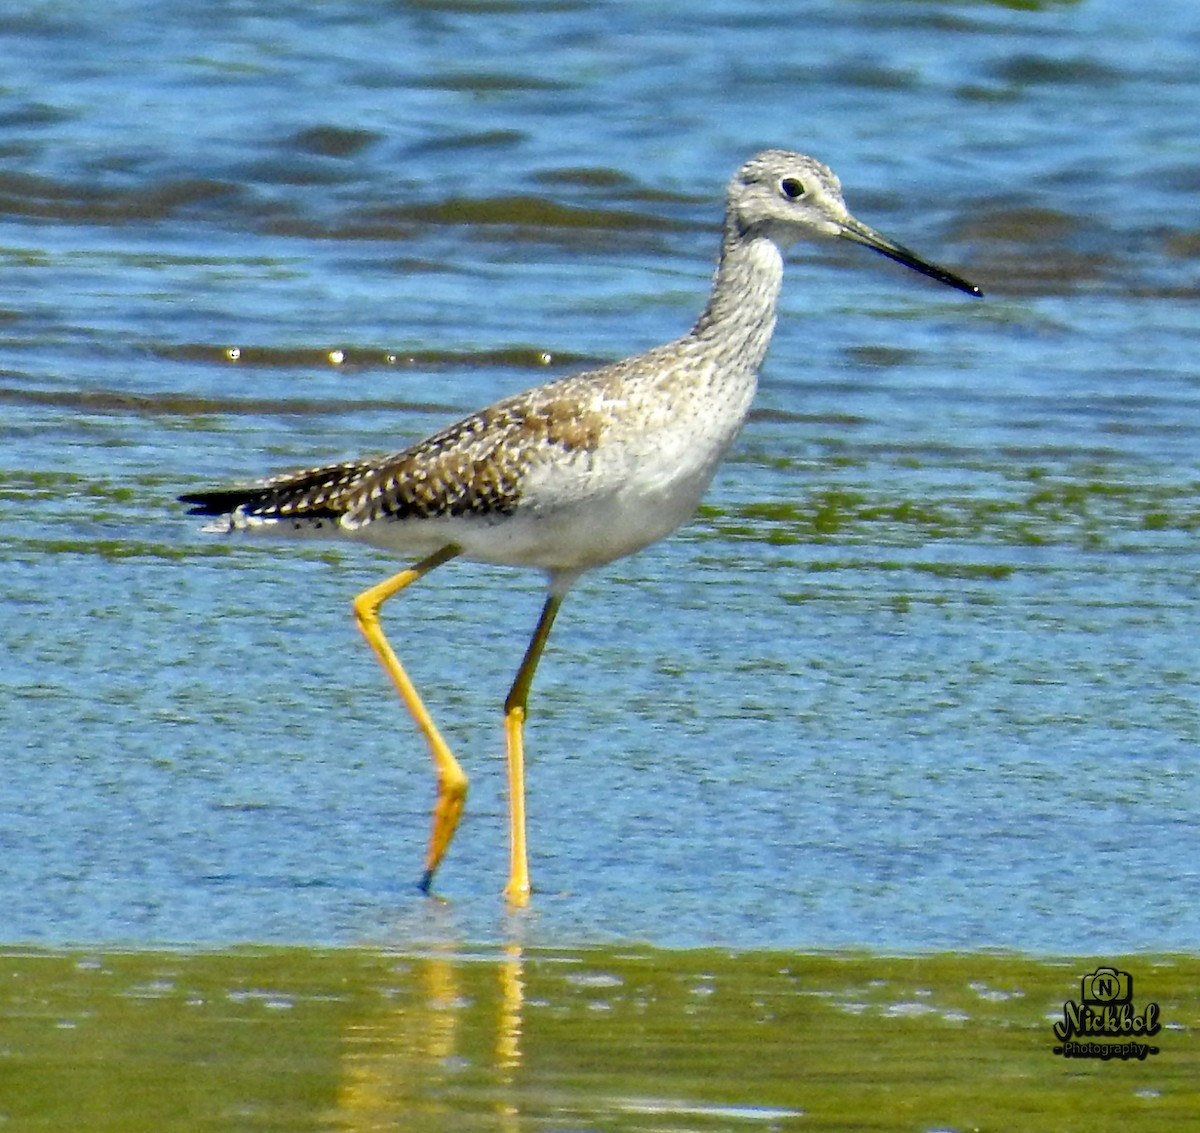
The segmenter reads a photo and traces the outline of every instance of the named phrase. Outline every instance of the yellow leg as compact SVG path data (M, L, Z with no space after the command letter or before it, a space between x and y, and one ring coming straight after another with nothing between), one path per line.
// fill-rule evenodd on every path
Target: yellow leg
M459 554L458 546L450 545L395 576L359 595L353 604L357 625L393 682L400 696L428 743L437 771L438 791L433 816L432 828L421 886L428 893L435 872L451 841L463 810L468 783L468 778L444 741L384 634L379 621L379 611L384 602L438 566Z
M530 887L526 845L523 738L523 727L526 716L527 702L532 680L562 599L552 594L547 600L505 703L505 727L510 796L510 876L503 893L512 905L522 906L528 903Z

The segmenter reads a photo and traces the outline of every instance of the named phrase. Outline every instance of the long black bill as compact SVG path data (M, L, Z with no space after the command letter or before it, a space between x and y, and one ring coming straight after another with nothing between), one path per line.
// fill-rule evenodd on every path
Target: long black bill
M952 272L926 261L908 249L889 240L876 231L857 221L852 219L843 225L840 234L845 238L869 248L923 275L976 297L982 297L983 293L980 288Z

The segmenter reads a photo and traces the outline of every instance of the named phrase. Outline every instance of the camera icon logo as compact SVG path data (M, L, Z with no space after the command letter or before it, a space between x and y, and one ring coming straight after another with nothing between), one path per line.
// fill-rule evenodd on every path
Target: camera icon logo
M1081 999L1085 1003L1103 1005L1113 1005L1131 1002L1132 996L1132 977L1130 973L1106 966L1100 966L1092 973L1082 977Z

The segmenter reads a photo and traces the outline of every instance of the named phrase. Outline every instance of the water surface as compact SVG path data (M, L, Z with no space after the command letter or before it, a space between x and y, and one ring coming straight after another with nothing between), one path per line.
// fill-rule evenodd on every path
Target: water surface
M349 600L396 564L355 548L225 543L200 535L173 500L181 490L398 446L503 393L676 336L700 311L712 265L724 179L762 144L794 146L830 161L865 220L982 284L989 298L975 303L856 249L797 249L756 412L694 522L670 541L586 579L566 605L535 689L529 739L532 858L539 899L522 928L527 944L931 951L1000 948L1063 955L1196 950L1197 676L1197 322L1200 156L1194 135L1200 15L1192 4L875 2L699 5L677 19L659 4L294 3L11 5L0 21L7 70L0 96L2 711L7 754L0 792L0 940L46 946L502 944L513 931L497 899L507 857L499 708L541 599L535 577L450 565L387 610L388 627L475 781L466 820L439 881L445 909L415 894L433 790L427 755L350 623Z

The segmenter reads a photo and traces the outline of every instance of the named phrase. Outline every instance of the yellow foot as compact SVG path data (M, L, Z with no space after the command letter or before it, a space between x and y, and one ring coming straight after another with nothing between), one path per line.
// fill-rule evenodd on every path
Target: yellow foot
M523 880L512 879L502 892L510 906L520 908L526 907L529 903L531 890L529 882L527 878Z
M439 781L437 801L434 808L431 835L426 857L425 869L418 887L425 893L429 894L434 875L450 844L464 809L468 779L455 762L452 768L448 767Z

